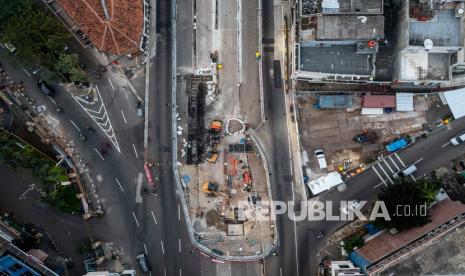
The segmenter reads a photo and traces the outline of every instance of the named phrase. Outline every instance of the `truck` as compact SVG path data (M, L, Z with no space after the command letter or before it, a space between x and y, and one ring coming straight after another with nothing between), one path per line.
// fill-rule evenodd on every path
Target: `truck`
M341 184L343 183L342 177L341 176L338 172L334 171L315 179L308 182L307 181L307 185L314 196Z
M403 148L407 147L408 143L407 139L402 137L402 138L395 139L395 140L391 142L387 145L386 146L386 150L391 153L399 150Z

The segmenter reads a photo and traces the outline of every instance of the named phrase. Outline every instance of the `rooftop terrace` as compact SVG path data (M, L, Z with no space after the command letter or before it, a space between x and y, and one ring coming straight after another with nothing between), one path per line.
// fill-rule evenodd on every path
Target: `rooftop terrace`
M366 40L384 37L384 16L380 15L374 16L339 15L325 15L323 16L318 16L317 29L317 39L322 40Z
M434 46L460 46L460 18L455 16L455 9L443 9L438 11L429 21L409 21L409 45L423 46L425 39L431 39Z

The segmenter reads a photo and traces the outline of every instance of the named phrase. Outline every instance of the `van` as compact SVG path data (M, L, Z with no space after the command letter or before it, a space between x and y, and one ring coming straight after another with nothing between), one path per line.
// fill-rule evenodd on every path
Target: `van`
M403 177L408 176L412 174L416 171L417 171L417 167L416 166L412 164L413 165L410 165L406 167L396 174L396 176L401 176L399 177L405 176Z
M139 264L142 270L142 271L146 273L150 271L150 266L148 262L147 257L144 253L142 253L136 256L136 257Z
M325 159L324 151L321 149L316 149L314 152L314 153L317 158L320 169L325 169L327 168L326 157Z

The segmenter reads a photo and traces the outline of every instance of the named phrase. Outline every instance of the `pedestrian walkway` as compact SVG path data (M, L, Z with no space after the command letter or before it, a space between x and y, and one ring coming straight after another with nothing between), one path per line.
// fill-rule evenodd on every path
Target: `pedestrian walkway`
M397 153L387 156L380 160L375 163L371 168L382 182L373 187L377 188L382 185L386 186L390 183L394 183L395 174L402 170L406 165L402 159L401 159ZM412 176L411 176L414 180L416 179Z

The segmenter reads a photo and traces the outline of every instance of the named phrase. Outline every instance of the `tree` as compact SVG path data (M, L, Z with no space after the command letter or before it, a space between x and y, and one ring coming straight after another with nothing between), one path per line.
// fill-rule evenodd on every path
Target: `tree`
M409 178L403 177L395 179L394 183L384 187L378 196L378 200L383 201L386 205L391 220L377 219L376 224L382 227L391 228L393 227L401 231L413 227L418 227L430 222L428 209L439 190L439 186L438 183L430 179L423 179L419 181L414 181Z
M73 54L61 53L55 65L55 70L61 73L68 79L73 82L89 82L86 74L79 66L78 54Z
M14 0L16 1L8 0L0 0L0 32L2 31L10 20L11 19L16 16L20 13L29 12L33 8L33 4L31 0Z
M16 16L10 18L3 31L1 37L1 41L10 43L16 47L17 57L22 64L29 65L35 65L39 64L45 68L53 68L58 57L59 53L63 52L66 43L70 37L70 35L59 21L36 6L30 0L25 0L27 7L16 14Z
M349 253L355 249L353 248L358 248L362 246L363 246L364 242L363 238L359 235L353 235L343 240L344 242L344 250Z

